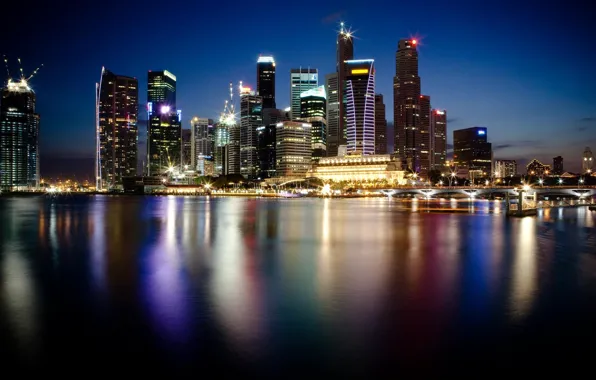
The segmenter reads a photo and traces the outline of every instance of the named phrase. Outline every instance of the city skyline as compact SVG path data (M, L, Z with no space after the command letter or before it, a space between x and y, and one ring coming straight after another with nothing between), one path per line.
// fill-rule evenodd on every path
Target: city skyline
M535 14L527 3L512 12L507 3L495 8L492 17L479 19L481 9L453 5L452 15L470 16L470 23L454 25L457 18L449 19L437 8L426 13L426 19L415 16L396 25L390 23L390 12L396 5L385 4L367 17L360 16L357 7L348 3L323 5L308 18L310 28L297 30L280 28L279 32L267 34L249 44L236 43L220 26L210 33L199 36L189 28L177 27L167 36L183 40L196 39L204 48L201 53L178 50L162 57L150 56L146 43L138 42L134 56L119 54L120 50L97 40L97 47L79 60L72 59L77 46L94 39L95 32L78 20L71 26L83 30L77 37L68 34L68 28L55 37L59 47L71 43L61 56L42 46L46 37L26 34L19 45L10 40L2 50L8 57L14 77L16 73L16 57L21 57L26 71L30 71L39 61L44 63L44 70L31 83L38 100L37 111L41 116L40 138L43 176L45 159L51 157L92 158L94 154L93 87L101 65L119 74L136 77L139 81L139 110L146 104L146 71L167 69L178 77L178 108L183 111L182 128L190 128L190 117L216 118L227 95L229 81L243 80L246 85L256 88L255 65L258 55L275 56L277 73L276 100L278 108L289 107L289 72L293 67L318 67L321 78L335 71L335 41L340 19L355 29L355 49L357 57L374 57L377 72L376 92L383 95L387 105L393 104L392 83L394 56L399 39L415 37L420 39L419 58L422 93L432 95L433 108L446 109L449 116L447 138L451 146L453 130L476 126L488 127L495 152L495 159L515 159L522 165L535 157L546 162L559 155L564 156L567 170L580 171L583 148L596 145L596 113L594 95L590 90L594 76L589 69L595 60L581 47L588 34L578 32L587 25L553 31L548 31L548 23L556 18L561 23L580 20L583 14L567 8L560 10L548 4ZM488 30L498 17L506 14L511 21L531 16L530 24L516 27L512 21L506 29ZM574 59L554 56L550 47L559 44L573 51ZM31 16L36 30L48 24L39 8ZM208 56L215 49L219 53L207 61L213 71L206 75L205 66L192 59ZM142 142L147 131L140 112L139 133ZM292 35L299 39L298 44L286 47L285 41ZM238 8L245 17L250 17L250 10L239 3ZM386 119L391 123L394 116L389 105ZM223 15L213 7L213 20ZM273 20L271 28L287 22ZM224 40L228 49L216 49ZM77 79L64 78L64 70ZM83 13L80 20L87 21L90 16ZM433 25L440 16L441 26ZM392 133L387 133L390 146ZM127 10L132 4L121 5ZM140 33L134 35L140 41ZM552 80L563 77L567 80Z

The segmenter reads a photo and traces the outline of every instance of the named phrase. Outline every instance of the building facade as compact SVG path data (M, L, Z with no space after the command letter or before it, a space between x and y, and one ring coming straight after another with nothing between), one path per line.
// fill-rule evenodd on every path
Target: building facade
M386 111L386 107L384 103L382 94L376 94L375 97L375 154L387 154L387 126Z
M301 94L306 91L318 87L318 70L314 68L299 68L290 70L290 85L291 115L291 120L298 120L301 116Z
M494 165L494 177L502 179L502 178L513 177L517 176L517 162L514 160L495 160Z
M182 149L182 163L186 169L186 167L192 167L192 133L191 129L184 129L184 127L181 131Z
M558 156L553 158L553 174L558 175L562 174L566 171L564 171L563 157L562 156Z
M147 149L147 160L148 176L163 174L170 167L179 166L182 162L181 114L176 108L176 77L166 69L162 71L148 71L148 78L147 103L148 118Z
M339 89L339 74L337 73L326 75L325 80L325 86L327 98L326 109L327 131L327 156L338 156L338 148L342 139L340 139L340 108L339 104L341 99Z
M418 63L417 40L413 39L401 39L398 44L398 48L396 54L396 74L394 78L394 150L396 154L400 159L405 168L416 173L420 171L420 142L418 110L421 91L421 82L418 73Z
M273 56L259 56L257 63L257 90L256 95L262 97L262 109L276 108L275 93L275 83L276 77L275 62Z
M200 159L203 158L212 159L214 155L214 141L215 135L214 131L213 120L205 118L194 117L191 120L191 166L195 171Z
M258 177L257 174L259 166L257 151L257 128L262 125L262 114L263 98L256 95L246 86L240 96L240 174L249 179L254 179Z
M39 166L39 132L40 116L35 112L36 98L34 91L30 88L26 80L13 81L9 79L6 86L1 90L0 111L0 190L11 191L38 188L40 179Z
M418 120L418 129L420 145L419 146L419 174L422 179L428 179L428 173L431 169L433 156L432 149L433 137L431 129L431 107L430 96L426 95L421 95L419 98L418 114L416 115Z
M431 169L436 170L443 171L447 169L446 164L447 133L447 111L443 110L433 109L431 112L431 140L432 144L431 149L432 156L431 157Z
M257 151L259 162L258 178L263 180L268 178L272 178L276 176L276 123L257 127L257 143L258 147Z
M346 122L347 152L368 155L374 154L375 150L375 73L374 60L370 59L352 60L345 61L346 72L345 87L346 100L345 104L346 116Z
M312 146L311 142L312 136L311 126L309 123L293 121L284 121L276 125L276 150L276 177L304 177L310 168L312 152Z
M214 175L228 175L228 162L229 158L228 156L229 132L228 127L225 122L221 121L215 125L214 138Z
M469 173L475 172L475 178L479 177L481 172L483 176L492 176L492 145L488 142L487 135L487 128L483 127L473 127L454 131L454 155L453 160L454 164L457 169L467 169Z

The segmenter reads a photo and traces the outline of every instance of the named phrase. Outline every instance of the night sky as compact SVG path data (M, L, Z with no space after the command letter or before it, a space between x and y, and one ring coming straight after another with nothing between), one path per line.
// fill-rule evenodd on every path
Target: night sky
M2 11L0 51L8 56L13 76L17 73L16 57L21 57L26 73L45 63L31 84L37 94L37 109L41 116L42 176L88 173L91 179L94 144L94 91L102 66L118 74L139 78L141 111L145 109L147 71L167 69L178 77L178 106L183 112L184 128L189 128L190 116L217 118L227 97L229 81L242 81L253 88L256 84L256 59L260 53L274 55L277 65L276 101L279 108L289 106L289 70L300 65L319 68L320 77L335 70L335 39L339 21L343 20L356 31L355 58L375 58L377 68L376 91L385 95L388 121L393 119L392 77L395 73L395 52L399 38L419 37L420 71L423 93L431 96L432 107L448 109L448 139L451 144L452 130L476 125L486 126L496 159L517 159L523 162L536 157L552 165L552 156L563 155L566 170L578 171L581 154L587 145L596 151L596 54L593 41L596 30L587 1L414 1L293 1L121 1L107 0L30 8L15 1ZM144 140L147 128L142 123L139 138Z

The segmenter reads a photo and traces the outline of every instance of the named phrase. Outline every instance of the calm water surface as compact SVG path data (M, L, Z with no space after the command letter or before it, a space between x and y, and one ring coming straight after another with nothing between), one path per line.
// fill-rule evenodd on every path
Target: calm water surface
M0 360L5 368L66 371L80 365L85 376L124 367L151 374L243 374L277 377L330 374L367 377L373 374L434 373L505 370L522 367L543 373L560 367L570 371L590 368L596 353L596 213L585 208L544 210L538 217L508 219L499 213L500 204L483 201L457 207L475 207L475 214L410 212L404 204L386 199L274 199L92 196L57 198L0 198Z

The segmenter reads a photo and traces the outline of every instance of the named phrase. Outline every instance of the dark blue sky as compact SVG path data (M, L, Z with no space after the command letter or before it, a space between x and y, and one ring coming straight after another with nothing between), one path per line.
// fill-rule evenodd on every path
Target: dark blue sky
M13 62L12 71L16 73L15 58L21 56L26 71L31 71L41 62L44 66L32 83L38 97L38 110L42 118L42 156L82 158L94 156L94 90L102 65L116 73L139 78L141 103L145 103L147 70L168 69L178 77L178 106L183 112L185 129L192 115L216 118L222 109L230 80L255 86L255 63L259 53L273 54L277 63L277 106L289 106L289 69L301 65L319 68L321 77L335 69L335 36L338 20L344 20L356 30L355 58L375 58L377 67L377 92L385 95L388 121L393 119L392 81L396 46L401 37L420 36L420 71L423 93L430 95L433 107L448 109L450 143L452 130L477 125L488 127L496 158L526 160L535 156L550 163L555 155L564 155L567 170L579 170L579 160L585 145L596 149L596 63L593 40L596 30L586 1L415 1L336 1L314 2L250 1L106 1L82 1L75 5L53 5L32 10L12 5L2 13L16 16L11 21L2 23L0 50Z

